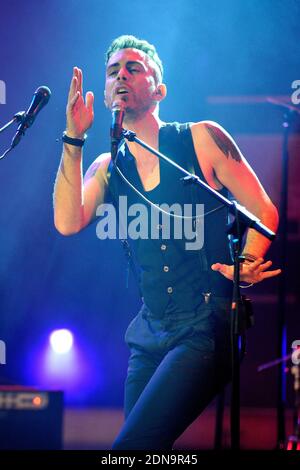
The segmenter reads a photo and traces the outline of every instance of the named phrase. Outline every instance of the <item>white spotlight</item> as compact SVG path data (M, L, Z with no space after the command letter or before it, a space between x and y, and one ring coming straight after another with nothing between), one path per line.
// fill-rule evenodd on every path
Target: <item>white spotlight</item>
M50 336L50 343L53 350L58 354L64 354L68 352L69 352L72 347L73 343L73 336L71 332L69 330L65 329L60 329L52 332Z

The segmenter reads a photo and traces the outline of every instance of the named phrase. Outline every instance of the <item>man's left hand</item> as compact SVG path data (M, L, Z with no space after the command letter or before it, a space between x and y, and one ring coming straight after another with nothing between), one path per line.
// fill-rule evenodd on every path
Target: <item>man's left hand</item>
M281 273L281 269L271 270L267 270L271 267L272 263L270 260L265 262L263 258L259 258L255 261L250 263L246 261L245 263L241 263L240 268L240 280L245 282L252 283L257 283L269 278L279 275ZM234 270L234 266L218 263L214 263L211 267L212 270L220 272L222 275L228 279L233 280Z

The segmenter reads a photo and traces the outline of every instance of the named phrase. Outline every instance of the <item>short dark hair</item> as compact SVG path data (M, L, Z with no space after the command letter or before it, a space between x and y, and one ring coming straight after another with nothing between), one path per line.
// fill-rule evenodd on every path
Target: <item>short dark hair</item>
M155 70L156 77L159 82L162 81L163 75L163 66L161 60L158 55L155 46L144 40L139 39L132 35L122 35L113 40L108 49L105 55L105 64L106 66L111 56L116 52L122 49L131 48L139 49L140 50L147 54L150 59L156 64L158 70Z

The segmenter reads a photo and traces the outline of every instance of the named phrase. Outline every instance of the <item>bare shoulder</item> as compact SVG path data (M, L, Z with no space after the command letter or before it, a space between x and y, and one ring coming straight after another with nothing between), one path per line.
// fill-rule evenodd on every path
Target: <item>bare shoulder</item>
M205 121L200 121L191 125L191 130L195 144L209 148L214 147L221 151L227 158L231 157L234 161L241 161L241 154L239 149L237 145L232 137L221 125L216 122L208 120L203 120Z
M111 156L110 152L106 152L108 153L103 153L98 156L91 165L90 168L92 168L92 167L96 170L99 168L103 170L107 170L109 164L111 160Z
M221 127L217 122L208 120L204 120L200 121L191 123L190 128L191 126L191 130L198 132L202 132L206 131L208 127L213 127L217 128L222 129L222 125Z
M207 138L210 136L214 135L225 136L228 138L232 139L232 138L228 132L218 123L214 121L208 120L204 120L202 121L196 122L191 124L191 129L192 133L196 136L200 135L205 138Z
M100 154L89 167L86 173L85 172L84 180L85 182L90 179L94 177L104 179L105 182L107 182L107 175L108 167L110 163L111 159L111 155L108 151L107 153Z

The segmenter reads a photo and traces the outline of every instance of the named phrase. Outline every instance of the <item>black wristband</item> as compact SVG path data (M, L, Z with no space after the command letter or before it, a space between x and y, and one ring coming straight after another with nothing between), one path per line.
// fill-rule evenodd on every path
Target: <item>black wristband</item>
M85 134L83 139L76 138L72 138L67 135L66 132L64 132L62 137L62 141L71 145L79 147L83 147L84 144L87 136Z

